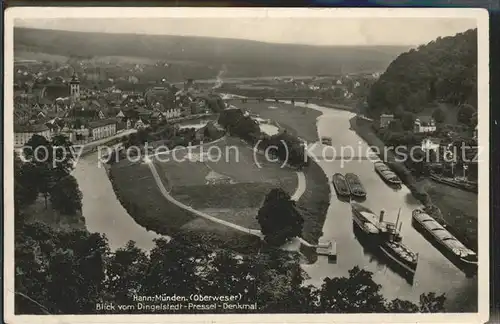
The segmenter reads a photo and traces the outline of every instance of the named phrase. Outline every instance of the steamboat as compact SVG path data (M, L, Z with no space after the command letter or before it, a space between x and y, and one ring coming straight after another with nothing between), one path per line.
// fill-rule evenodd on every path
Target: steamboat
M413 275L416 270L418 262L418 254L414 252L402 243L402 237L400 233L402 225L399 221L400 213L399 211L396 223L393 223L384 221L384 216L385 212L381 210L379 217L371 210L357 203L352 203L353 220L361 230L370 240L370 244L375 244L378 248L383 256L386 257L387 261L405 271L405 273ZM399 222L399 229L397 228Z

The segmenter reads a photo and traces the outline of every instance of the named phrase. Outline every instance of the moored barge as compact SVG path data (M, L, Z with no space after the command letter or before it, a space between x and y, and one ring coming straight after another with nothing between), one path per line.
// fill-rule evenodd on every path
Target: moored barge
M345 179L348 185L351 195L355 197L361 198L365 198L366 196L366 191L359 178L356 174L352 173L346 173L345 175Z
M453 257L460 261L466 265L477 265L478 259L476 253L468 248L451 234L440 224L432 217L420 209L417 209L412 212L412 218L415 223L434 239L436 243L443 247L445 251L449 253Z
M336 191L339 196L347 197L350 196L350 190L348 185L343 175L339 173L335 173L332 178L332 182L334 187Z
M402 182L400 178L384 163L382 161L378 161L374 163L374 165L375 171L379 174L384 181L389 184L395 186L401 186Z

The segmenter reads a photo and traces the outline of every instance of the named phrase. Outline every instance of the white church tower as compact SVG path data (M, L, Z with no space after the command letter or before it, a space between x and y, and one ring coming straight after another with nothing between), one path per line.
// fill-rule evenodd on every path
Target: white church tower
M69 83L70 85L70 95L72 100L75 101L79 100L80 96L80 82L76 74L77 73L74 73Z

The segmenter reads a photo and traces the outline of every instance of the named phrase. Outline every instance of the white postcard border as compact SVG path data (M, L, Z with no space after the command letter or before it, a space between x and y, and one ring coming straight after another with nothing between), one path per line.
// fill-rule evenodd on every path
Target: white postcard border
M315 9L294 8L105 8L18 7L7 9L5 13L4 109L4 254L4 318L7 323L32 323L36 322L53 323L150 323L157 322L180 323L246 323L254 322L265 323L320 323L343 322L347 323L372 322L396 323L417 322L461 323L486 322L489 317L489 189L489 21L488 11L482 9L456 8L359 8ZM479 255L478 284L478 313L420 314L310 314L201 315L48 315L42 316L14 314L14 262L13 175L13 89L13 28L15 18L64 18L122 18L209 17L227 18L248 17L273 18L336 18L360 17L381 18L468 18L477 20L478 36L478 109L479 143L483 149L480 156L478 205L480 218L478 219Z

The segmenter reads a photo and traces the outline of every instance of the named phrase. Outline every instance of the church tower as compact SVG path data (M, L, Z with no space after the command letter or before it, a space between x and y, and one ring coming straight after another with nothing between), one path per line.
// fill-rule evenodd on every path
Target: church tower
M76 74L77 73L74 73L69 83L70 85L70 95L72 100L75 101L79 100L80 96L80 82Z

